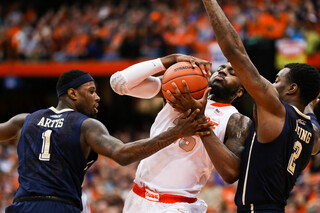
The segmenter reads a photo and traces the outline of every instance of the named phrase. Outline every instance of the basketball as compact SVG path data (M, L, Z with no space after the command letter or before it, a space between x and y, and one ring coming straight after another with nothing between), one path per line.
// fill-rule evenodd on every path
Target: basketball
M184 88L181 80L185 80L189 88L191 94L193 98L198 99L199 99L203 96L204 92L208 86L208 80L198 66L195 67L190 64L192 63L186 62L179 62L169 67L165 72L162 79L162 85L161 87L163 96L168 100L172 101L166 91L168 90L174 95L175 95L175 91L172 85L173 81L175 83L183 95L185 93Z

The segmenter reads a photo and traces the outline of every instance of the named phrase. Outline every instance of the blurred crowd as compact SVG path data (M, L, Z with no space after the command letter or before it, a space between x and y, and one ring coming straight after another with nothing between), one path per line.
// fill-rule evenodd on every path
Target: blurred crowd
M119 1L109 0L95 0L91 1L72 1L54 8L46 8L43 3L41 9L31 1L15 1L3 3L0 7L0 62L11 59L30 60L47 60L62 61L86 59L111 60L127 58L153 58L174 52L198 55L203 55L207 50L208 44L215 39L203 7L201 0L123 0ZM245 42L249 44L258 42L264 39L294 38L303 38L308 42L307 53L312 54L320 49L320 0L254 0L250 1L232 0L219 0L226 14Z

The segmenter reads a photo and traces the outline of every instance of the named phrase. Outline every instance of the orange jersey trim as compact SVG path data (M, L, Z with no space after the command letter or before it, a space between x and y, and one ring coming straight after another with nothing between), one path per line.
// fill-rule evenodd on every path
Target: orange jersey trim
M140 196L141 197L151 201L163 203L171 203L182 202L193 203L197 201L197 198L191 198L177 195L165 194L161 194L153 191L145 187L140 187L135 183L134 182L133 192ZM148 198L152 192L154 199L148 199Z
M211 105L216 107L220 107L233 106L231 104L227 103L222 103L214 102L216 103L212 103Z

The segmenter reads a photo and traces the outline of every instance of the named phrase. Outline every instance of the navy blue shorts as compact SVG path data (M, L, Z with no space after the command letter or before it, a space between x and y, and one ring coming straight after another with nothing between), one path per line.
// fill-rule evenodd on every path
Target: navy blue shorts
M285 207L277 204L265 204L253 205L253 203L251 207L251 205L245 206L237 206L237 213L249 213L253 212L266 213L284 213L285 211Z
M6 208L5 213L33 213L58 213L56 212L63 213L81 213L80 209L72 205L63 203L62 202L52 201L23 201L25 202L20 202L14 203Z

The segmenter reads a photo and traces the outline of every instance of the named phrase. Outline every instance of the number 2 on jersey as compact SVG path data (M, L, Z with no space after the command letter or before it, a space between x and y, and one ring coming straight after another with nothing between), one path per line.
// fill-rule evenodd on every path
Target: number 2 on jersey
M42 137L43 141L42 146L42 150L40 154L39 155L39 159L43 161L50 161L50 155L49 151L50 147L50 141L52 130L46 130L46 131L42 133Z
M293 148L294 150L294 151L291 155L288 165L287 170L291 175L293 175L295 170L296 165L295 160L299 158L300 155L302 150L302 146L300 142L298 141L296 141Z

